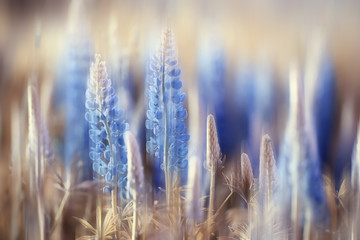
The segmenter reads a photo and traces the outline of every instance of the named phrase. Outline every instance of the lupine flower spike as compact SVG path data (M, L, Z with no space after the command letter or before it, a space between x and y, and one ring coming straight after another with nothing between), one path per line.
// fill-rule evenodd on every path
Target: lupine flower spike
M87 111L85 117L90 126L89 135L92 142L89 155L93 162L93 170L95 174L95 179L104 180L112 186L105 187L103 191L112 191L112 197L113 213L117 214L117 190L120 189L120 194L124 195L125 191L126 181L127 161L126 150L123 135L128 126L122 118L121 112L118 108L118 99L112 86L111 81L108 77L105 62L101 60L101 55L95 55L95 62L91 64L90 77L88 84L88 88L86 92L86 107Z
M189 135L186 132L186 127L185 123L187 116L187 112L183 105L185 100L185 93L182 92L182 82L180 78L180 71L175 53L173 34L171 30L168 29L164 31L162 41L158 50L154 55L151 61L147 82L148 87L147 91L149 106L147 113L146 127L148 130L146 149L150 155L154 162L161 162L161 167L164 171L165 175L165 182L167 206L172 202L171 189L179 177L179 170L187 168L187 159Z

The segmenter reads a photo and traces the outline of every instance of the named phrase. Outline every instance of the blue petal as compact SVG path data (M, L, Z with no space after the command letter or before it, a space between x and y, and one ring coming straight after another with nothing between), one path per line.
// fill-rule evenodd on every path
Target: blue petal
M181 88L182 87L182 83L179 78L176 78L172 80L171 84L172 88L177 89L177 90Z
M182 160L179 164L179 168L182 169L186 169L188 165L188 160L184 159L186 160Z
M110 172L107 172L105 176L105 181L110 183L112 180L112 176Z
M90 124L94 124L98 123L100 119L99 118L98 114L94 112L90 111L88 112L86 112L85 117L85 118Z
M162 119L163 114L161 110L158 110L156 113L156 117L158 120Z
M149 110L147 110L147 117L148 119L152 119L155 118L155 113L153 111Z
M153 129L153 133L155 136L159 136L160 132L161 134L161 129L158 124L157 126L156 124L156 127L155 125Z
M85 103L85 107L88 108L88 109L93 111L99 107L98 104L97 104L95 99L87 99Z
M94 143L97 143L102 140L101 133L99 130L91 129L89 131L89 135L91 139Z
M94 151L90 151L89 156L91 160L96 161L94 160L99 160L101 157L101 152Z
M121 164L123 164L123 165L127 163L127 155L126 151L122 151L124 152L121 152L120 157Z
M184 123L182 122L178 122L176 125L175 129L176 133L182 133L185 131L185 127L186 128Z
M110 160L110 158L111 154L110 149L107 149L104 153L104 157L106 160Z
M181 71L180 69L176 68L173 69L167 74L172 77L176 77L180 75Z
M190 139L190 135L188 134L184 134L182 135L178 138L182 141L186 142Z
M145 124L146 128L150 130L153 129L154 126L152 121L151 121L147 119L145 122Z
M168 65L173 66L177 64L177 60L175 59L171 59L173 60L167 60L166 62Z
M100 134L103 139L106 139L107 138L107 134L105 129L102 129L102 132L101 130Z
M186 109L184 109L181 105L176 111L176 118L183 120L187 118L187 113Z
M97 162L94 162L93 165L93 170L100 175L103 176L106 174L107 170L106 166Z

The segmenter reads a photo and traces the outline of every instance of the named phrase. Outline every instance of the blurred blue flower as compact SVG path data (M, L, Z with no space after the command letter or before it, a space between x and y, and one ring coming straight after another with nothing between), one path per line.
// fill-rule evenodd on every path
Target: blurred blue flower
M86 93L86 110L85 118L89 123L90 127L89 134L92 143L89 155L93 163L93 170L96 174L95 178L101 177L107 182L118 186L122 195L125 195L126 178L127 170L127 162L126 149L123 137L123 133L128 129L128 124L122 119L122 113L118 107L118 99L112 86L111 81L108 77L105 64L101 59L100 55L95 55L95 62L91 65L90 76ZM112 187L107 187L107 190L111 190Z
M254 63L244 63L239 66L239 70L235 84L235 107L234 114L238 120L241 127L238 131L238 135L240 135L241 146L245 148L241 151L246 151L252 160L252 164L254 169L254 174L257 175L259 167L259 153L261 138L264 133L270 133L276 139L274 128L275 117L277 109L274 98L275 92L272 70L270 64L264 60L260 61L259 60L255 66Z
M178 62L175 53L173 37L171 30L166 30L159 50L154 54L150 64L149 72L147 78L147 92L148 102L147 119L145 123L147 131L146 150L152 158L154 163L155 178L158 178L157 173L160 163L160 168L164 170L166 167L168 172L172 175L187 169L187 159L189 135L186 132L186 124L187 112L183 105L185 100L185 94L182 90L182 82L180 78L181 71L178 66ZM158 180L154 179L155 183Z
M333 123L334 116L336 96L336 83L334 67L331 59L328 55L323 55L319 61L317 68L318 72L317 78L315 79L316 83L314 95L314 99L312 111L316 132L316 137L318 145L319 156L322 163L328 163L331 152L328 151L330 150L334 121Z
M293 199L298 199L298 206L303 206L305 211L311 212L311 220L315 223L325 222L328 217L328 212L320 161L317 145L313 119L311 115L311 111L305 103L303 84L303 79L301 79L293 73L290 79L290 103L289 116L279 156L279 177L280 181L279 198L283 212L289 211L293 206L291 206ZM300 218L309 217L303 211L299 216Z
M84 179L90 179L92 175L91 166L87 152L89 151L89 146L88 125L83 117L85 113L85 108L84 104L85 100L86 83L89 75L89 71L92 53L92 48L87 36L84 34L70 35L65 46L65 52L60 64L58 80L54 89L54 108L63 108L65 116L64 143L63 157L67 174L70 174L71 166L74 160L83 162L83 166L82 170Z

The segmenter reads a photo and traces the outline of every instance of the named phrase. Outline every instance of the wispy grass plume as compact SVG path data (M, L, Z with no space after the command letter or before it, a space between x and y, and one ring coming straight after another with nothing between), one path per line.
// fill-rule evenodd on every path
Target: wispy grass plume
M52 151L50 145L50 140L47 129L40 110L40 105L37 92L34 86L30 83L27 90L28 98L28 125L29 129L28 134L28 159L29 175L30 197L35 202L35 206L37 210L37 220L31 218L35 216L28 215L26 216L27 224L33 225L31 224L38 223L37 227L39 228L38 235L39 239L42 240L46 238L45 206L45 191L44 187L45 179L45 173L52 158ZM30 231L33 233L37 231Z
M206 167L210 172L211 179L210 186L209 208L208 211L208 226L209 234L211 234L211 226L213 223L214 206L215 196L215 185L216 173L219 167L221 167L222 161L222 155L219 144L218 139L216 124L214 116L210 114L207 119L207 140L206 163Z
M248 155L244 153L242 153L241 156L241 192L245 201L249 206L253 193L254 178L252 168Z
M270 139L269 135L263 135L260 151L260 159L259 182L259 188L260 202L264 203L261 204L264 209L268 208L273 196L274 192L275 185L276 179L276 165Z
M139 147L136 140L134 135L129 131L125 133L125 140L127 148L128 169L127 186L129 192L131 197L134 202L132 235L132 240L136 240L138 229L137 231L139 205L138 204L141 199L143 193L144 183L144 172L142 160L140 154Z
M262 139L260 150L260 159L259 180L258 203L258 208L255 225L256 237L259 238L270 237L268 238L274 239L275 230L274 227L277 223L276 222L274 208L273 196L275 192L276 186L276 164L271 144L271 140L269 135L264 135Z

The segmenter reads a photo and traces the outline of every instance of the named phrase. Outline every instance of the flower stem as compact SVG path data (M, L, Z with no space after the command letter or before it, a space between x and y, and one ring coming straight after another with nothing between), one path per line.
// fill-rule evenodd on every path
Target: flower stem
M133 209L134 207L133 214L133 218L132 233L132 240L135 240L136 238L137 233L136 235L137 218L137 200L136 195L135 193L134 200L134 204Z
M209 238L210 240L211 231L211 227L213 223L213 217L214 207L215 189L215 183L216 171L214 165L211 169L211 174L210 191L209 205L208 214L208 230Z

